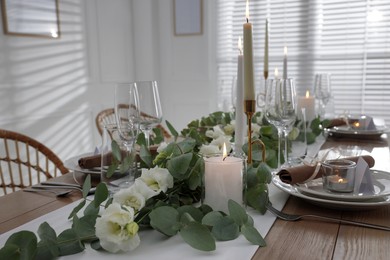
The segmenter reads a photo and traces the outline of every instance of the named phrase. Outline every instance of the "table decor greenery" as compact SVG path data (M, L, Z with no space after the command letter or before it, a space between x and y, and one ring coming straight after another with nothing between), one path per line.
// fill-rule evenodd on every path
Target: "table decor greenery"
M0 250L0 259L54 259L61 256L79 253L85 249L87 242L94 249L99 250L103 249L110 252L129 251L137 247L141 241L137 233L148 228L152 228L168 236L180 235L184 241L194 248L203 251L211 251L216 249L216 242L236 239L241 234L250 242L256 245L265 246L265 241L254 226L253 220L243 207L233 200L227 201L229 210L228 214L214 210L207 205L201 204L202 186L202 175L204 168L203 154L219 151L224 143L229 144L234 141L234 123L229 112L216 112L192 122L179 134L170 123L166 122L174 140L168 144L163 142L161 130L154 130L153 144L160 144L156 154L151 153L145 146L145 140L141 135L137 141L140 146L139 156L141 160L142 172L131 187L110 196L107 187L104 183L99 183L92 201L87 200L87 194L91 187L90 175L86 179L83 186L83 198L70 214L71 227L57 235L54 229L46 222L41 224L36 233L29 231L22 231L12 234ZM246 204L264 214L266 210L265 206L268 201L268 185L271 180L271 169L277 166L277 133L273 126L267 124L260 113L256 113L252 120L253 138L261 138L266 148L265 161L262 161L264 151L261 147L253 146L253 163L247 167L247 181ZM122 161L121 153L112 152L118 161ZM316 123L313 132L321 125ZM113 144L112 149L117 149L117 144ZM247 144L242 151L247 152Z

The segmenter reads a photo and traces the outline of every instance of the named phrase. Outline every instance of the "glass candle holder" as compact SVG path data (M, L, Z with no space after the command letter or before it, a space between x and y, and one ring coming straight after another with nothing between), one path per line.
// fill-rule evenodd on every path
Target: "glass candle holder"
M323 177L323 185L324 189L329 191L336 192L341 192L346 193L353 192L354 188L355 178L356 163L352 161L348 160L328 160L322 163L322 167L324 172Z
M244 158L235 156L228 156L224 158L222 155L204 156L205 167L204 178L204 186L203 203L208 205L215 210L222 211L228 214L228 200L231 199L245 207L244 199L246 188L246 163Z

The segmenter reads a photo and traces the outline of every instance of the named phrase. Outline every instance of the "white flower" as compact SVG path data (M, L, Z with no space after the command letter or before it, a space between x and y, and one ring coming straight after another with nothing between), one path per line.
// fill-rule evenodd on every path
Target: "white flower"
M230 137L233 133L235 129L233 125L232 124L228 124L224 127L224 131L226 135L230 135Z
M106 250L112 253L115 253L121 251L129 251L135 249L140 243L140 239L138 235L138 224L134 222L134 210L130 207L126 206L122 206L117 203L111 203L103 213L101 217L96 220L95 228L96 230L96 236L99 238L101 246Z
M126 189L122 189L113 195L113 202L119 203L121 205L132 207L135 211L139 211L141 209L145 206L145 202L146 200L142 193L139 192L134 185Z
M210 144L208 145L202 145L200 149L199 153L203 155L211 155L220 153L219 147L215 145Z
M158 154L159 153L167 147L169 145L165 142L161 142L158 148L157 149Z
M173 178L167 169L163 168L156 167L151 169L142 169L142 173L140 177L136 179L135 184L134 184L138 192L145 196L145 199L149 199L149 198L159 194L161 191L166 192L168 188L173 188Z
M219 138L220 136L224 136L225 134L223 130L222 130L220 126L219 127L218 125L213 127L213 130L207 130L205 134L206 136L210 138L215 139Z
M221 136L211 142L210 144L217 146L218 146L220 152L224 151L223 150L223 146L225 142L226 146L226 148L228 153L231 149L231 145L230 141L231 137L229 136Z

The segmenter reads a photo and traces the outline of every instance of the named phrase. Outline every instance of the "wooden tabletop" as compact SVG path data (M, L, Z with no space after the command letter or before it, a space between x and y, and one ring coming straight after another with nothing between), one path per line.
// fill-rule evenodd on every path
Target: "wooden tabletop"
M308 220L303 220L295 222L289 222L277 219L266 237L267 246L263 248L259 248L252 260L269 259L348 259L354 260L361 259L390 259L390 232L335 223L330 223L322 221ZM283 210L285 212L295 214L315 214L368 223L382 225L390 227L390 206L384 206L370 210L349 210L329 209L313 205L306 201L296 197L290 196ZM361 150L363 154L371 154L375 160L375 169L389 171L390 163L390 155L388 141L384 138L380 140L352 140L328 139L322 148L339 147L343 149L352 149L357 151Z
M267 246L259 249L253 257L253 260L266 259L389 259L390 253L390 232L312 220L303 220L295 222L276 220L273 226L266 237ZM38 217L68 204L81 198L81 193L77 191L72 192L69 196L63 198L42 194L19 191L0 197L0 234L1 234ZM329 209L311 204L304 200L291 196L282 211L295 214L316 214L369 223L390 226L390 206L384 206L370 210L353 211ZM390 167L390 156L387 139L365 142L356 140L342 141L336 139L327 141L323 147L326 148L339 146L344 147L353 147L353 149L363 149L365 153L373 154L379 169L386 170ZM75 181L73 174L70 173L60 177L58 181L62 181L70 183L82 182L83 175L77 173Z

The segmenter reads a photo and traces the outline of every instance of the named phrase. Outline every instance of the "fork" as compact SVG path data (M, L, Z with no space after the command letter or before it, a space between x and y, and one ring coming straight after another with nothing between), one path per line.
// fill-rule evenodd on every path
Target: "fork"
M53 193L57 196L55 197L62 197L67 195L71 192L73 191L71 190L61 190L63 191L53 190L41 189L25 188L27 189L23 189L23 191L30 192L36 192L40 193L41 192L46 192Z
M318 219L326 221L339 223L346 224L363 227L377 229L386 231L390 231L390 227L372 224L347 220L339 219L328 217L316 215L309 214L303 215L298 215L288 214L280 211L274 208L271 204L272 203L267 203L266 207L269 211L279 218L283 220L290 221L295 221L300 220L304 218L307 218Z

